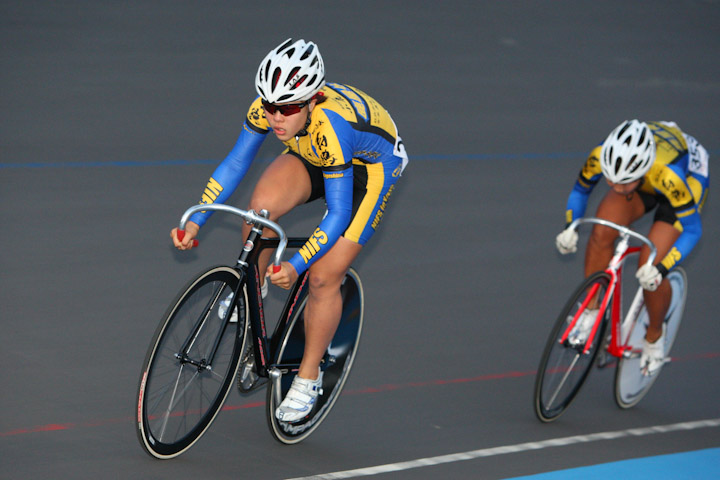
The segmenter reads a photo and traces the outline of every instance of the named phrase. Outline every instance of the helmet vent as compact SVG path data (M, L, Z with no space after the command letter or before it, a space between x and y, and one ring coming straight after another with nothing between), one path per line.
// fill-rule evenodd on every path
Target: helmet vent
M617 134L617 137L621 137L628 128L629 128L630 124L629 122L626 122Z
M642 130L640 137L637 143L637 146L642 146L645 139L646 134L645 130Z
M633 155L633 156L628 164L630 166L629 171L629 173L634 173L640 166L641 162L636 162L635 160L637 159L637 155Z
M304 53L301 57L301 60L305 60L306 59L312 54L314 47L311 45ZM315 63L314 61L313 63Z
M288 76L285 85L289 85L292 89L293 88L298 85L297 80L296 82L295 78L300 69L299 67L294 67Z
M292 44L293 42L292 38L289 38L289 39L276 49L276 53L279 53L286 48Z
M271 84L273 89L278 85L278 82L282 72L280 68L276 68L273 73Z

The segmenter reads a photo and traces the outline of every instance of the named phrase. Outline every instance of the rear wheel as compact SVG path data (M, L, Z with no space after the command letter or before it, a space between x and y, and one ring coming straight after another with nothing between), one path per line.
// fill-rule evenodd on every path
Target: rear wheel
M647 393L659 375L660 371L651 376L646 376L641 373L640 361L646 329L649 322L647 311L644 306L635 321L629 318L627 326L623 325L622 337L623 345L630 347L618 363L615 376L615 399L618 406L625 409L635 406ZM685 271L680 267L676 267L667 275L666 280L670 282L672 289L671 303L665 319L665 355L668 356L677 334L682 320L687 292L687 277Z
M155 333L145 359L138 390L137 417L137 433L142 447L152 456L162 459L175 457L191 447L204 433L217 415L232 385L247 332L247 311L233 318L232 311L239 313L238 304L233 297L240 281L240 273L228 267L215 267L200 275L182 290L163 318ZM244 286L241 295L247 297ZM243 310L247 301L241 302Z
M588 296L595 296L602 301L610 281L609 275L603 272L597 272L586 279L575 292L561 312L549 337L537 373L534 392L534 404L537 417L544 422L551 422L561 415L574 399L586 379L603 339L607 321L607 312L603 317L587 352L583 354L585 343L576 345L564 338L573 319ZM607 307L606 312L611 311Z
M315 405L309 415L300 421L291 423L278 420L274 414L278 404L286 395L294 378L303 355L305 339L304 328L304 312L307 299L307 284L303 287L297 302L299 306L291 317L280 341L278 353L275 364L283 373L279 383L281 391L277 391L275 382L271 381L267 390L266 415L271 432L276 439L285 444L295 444L308 437L327 416L338 398L350 373L357 351L362 331L364 297L361 281L356 271L350 268L341 287L343 307L340 323L321 364L323 375L323 394L319 395Z

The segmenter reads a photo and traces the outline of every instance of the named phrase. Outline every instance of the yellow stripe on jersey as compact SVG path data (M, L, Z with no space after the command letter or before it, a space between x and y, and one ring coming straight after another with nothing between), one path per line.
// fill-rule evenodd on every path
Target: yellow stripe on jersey
M700 212L707 196L708 195L702 195L708 191L703 192L703 187L701 183L693 176L688 176L686 180L692 194L692 196L698 208L699 213Z
M384 186L384 168L382 164L367 164L353 159L353 163L357 165L364 165L368 170L367 174L368 180L366 188L367 192L346 232L344 233L344 237L354 242L359 242L360 237L372 214L374 213L377 202Z
M697 209L693 208L680 213L678 213L676 212L675 214L677 218L682 218L693 214L696 210Z

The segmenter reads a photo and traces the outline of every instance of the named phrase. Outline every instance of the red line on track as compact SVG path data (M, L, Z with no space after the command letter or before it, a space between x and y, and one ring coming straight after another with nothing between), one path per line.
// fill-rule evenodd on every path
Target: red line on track
M412 382L404 384L390 384L351 390L345 390L342 395L357 395L379 393L411 388L417 388L477 382L526 377L535 375L536 371L526 371L524 372L509 372L498 374L491 374L465 378L449 379L445 380L441 379L422 382ZM0 433L0 437L9 437L27 434L58 431L69 430L81 428L100 427L114 424L135 422L135 417L130 416L121 418L100 420L90 422L74 423L50 424L26 428L20 428ZM720 352L713 352L680 357L672 357L672 362L679 362L720 358ZM262 407L265 401L248 403L241 405L226 405L222 407L222 411L230 411Z

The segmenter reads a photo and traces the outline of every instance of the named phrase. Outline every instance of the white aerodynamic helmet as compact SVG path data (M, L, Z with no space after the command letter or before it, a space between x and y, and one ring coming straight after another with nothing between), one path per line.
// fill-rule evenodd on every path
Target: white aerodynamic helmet
M656 153L655 143L652 132L646 123L635 120L630 120L622 123L612 131L603 144L600 156L600 162L603 174L611 182L617 184L625 184L633 182L643 177L648 171L654 162Z
M325 74L323 61L317 46L312 42L306 42L301 39L294 42L291 37L271 51L260 64L257 72L255 84L258 94L266 101L270 103L284 103L301 102L311 99L325 84Z

